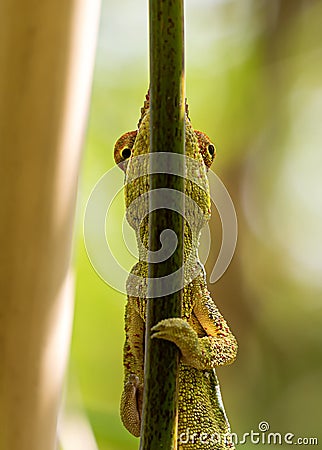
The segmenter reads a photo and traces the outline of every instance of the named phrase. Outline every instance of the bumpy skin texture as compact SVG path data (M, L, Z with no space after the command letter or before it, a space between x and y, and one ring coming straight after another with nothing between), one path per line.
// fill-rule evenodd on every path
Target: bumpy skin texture
M192 224L195 232L193 237L186 223L184 228L184 259L186 267L181 318L172 318L161 321L152 330L152 338L164 339L174 342L180 350L181 354L179 369L179 404L177 449L182 450L234 449L229 437L230 428L222 402L219 386L214 367L233 363L237 352L237 343L226 322L213 301L207 288L204 270L198 258L197 250L200 231L210 217L210 199L206 171L210 166L215 155L215 147L204 133L192 129L186 108L186 155L199 163L197 173L195 168L191 170L196 183L186 179L185 195L195 201L199 207L198 211L184 211L187 223ZM135 436L140 435L144 378L144 340L145 332L147 263L145 262L148 242L148 221L144 218L144 207L130 208L131 203L149 191L149 176L142 176L142 167L138 167L133 161L133 156L149 154L149 99L147 95L138 125L138 130L126 133L116 142L114 152L115 160L125 172L125 199L127 208L127 219L136 232L139 251L139 261L132 269L127 286L133 293L134 283L139 292L138 296L129 295L126 307L125 320L126 341L124 347L124 368L125 372L124 387L121 402L121 418L126 428ZM139 288L137 279L133 279L134 274L142 277ZM124 147L132 152L123 152Z

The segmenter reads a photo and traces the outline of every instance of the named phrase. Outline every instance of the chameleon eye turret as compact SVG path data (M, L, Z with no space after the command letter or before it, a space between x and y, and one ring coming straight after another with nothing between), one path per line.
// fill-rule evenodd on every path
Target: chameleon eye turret
M135 131L131 131L124 134L119 138L115 144L114 149L114 159L116 164L122 169L125 173L128 160L132 154L132 150L138 132L136 129Z
M195 134L197 138L200 151L207 169L209 169L216 155L216 150L214 145L206 134L200 131L196 130L195 129Z

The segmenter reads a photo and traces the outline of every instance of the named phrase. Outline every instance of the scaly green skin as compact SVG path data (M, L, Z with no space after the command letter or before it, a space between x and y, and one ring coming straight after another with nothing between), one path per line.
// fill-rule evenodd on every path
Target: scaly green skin
M164 339L174 342L181 351L179 370L179 393L178 438L177 449L184 450L201 449L205 450L235 448L229 439L230 428L222 403L219 386L214 367L233 363L237 352L237 342L211 297L207 288L204 270L198 258L197 252L200 230L210 218L210 198L206 172L210 166L215 155L215 150L208 137L203 133L193 130L186 110L186 155L199 162L198 184L189 180L185 180L185 195L193 199L199 206L199 211L185 211L185 217L190 225L192 224L197 238L192 236L186 223L184 230L184 259L187 269L183 295L182 318L164 319L152 329L152 337ZM144 155L149 152L149 99L147 95L138 126L138 130L126 133L115 144L114 157L126 174L125 199L127 208L127 218L137 235L139 251L139 261L132 269L131 274L142 277L140 297L128 296L125 318L126 341L124 347L124 365L125 373L124 388L121 401L121 418L126 428L135 436L139 436L140 432L144 378L144 350L147 264L148 222L144 215L144 208L129 209L133 201L149 191L149 180L148 175L137 177L138 166L133 162L132 156ZM130 290L137 281L133 280L130 274L127 285ZM198 275L192 281L188 279L190 274L197 271Z

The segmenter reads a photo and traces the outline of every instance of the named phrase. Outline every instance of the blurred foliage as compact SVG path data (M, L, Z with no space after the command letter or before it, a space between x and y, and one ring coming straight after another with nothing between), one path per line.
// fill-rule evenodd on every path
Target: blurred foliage
M213 169L223 180L234 201L239 221L238 246L232 263L221 280L210 287L218 305L238 338L240 349L238 359L232 366L218 370L227 411L234 431L241 435L251 430L258 431L259 422L266 419L274 432L292 432L297 437L322 436L320 430L322 318L321 314L322 268L321 228L322 224L321 144L322 140L322 3L317 0L186 0L186 84L191 119L195 128L203 130L215 140L218 155ZM75 270L77 275L76 308L66 405L67 412L82 411L89 420L100 450L124 450L137 448L139 442L123 428L119 418L119 401L123 380L122 363L124 295L113 290L98 277L88 260L83 242L82 223L86 201L96 181L113 166L113 144L123 132L135 128L148 83L148 59L147 2L118 1L104 1L103 6L89 123L79 193L77 231L75 241ZM108 238L123 252L122 229L125 209L121 205L109 219ZM211 225L214 237L207 266L211 271L219 248L221 232L219 220L215 211Z

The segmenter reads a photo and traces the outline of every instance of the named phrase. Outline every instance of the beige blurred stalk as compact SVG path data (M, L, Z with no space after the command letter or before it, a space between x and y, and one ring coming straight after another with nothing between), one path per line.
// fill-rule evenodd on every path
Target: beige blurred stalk
M88 107L99 15L99 0L46 0L40 1L2 0L0 6L0 240L0 450L53 450L56 446L57 415L60 404L62 386L69 348L73 313L73 282L70 272L71 248L79 167Z

